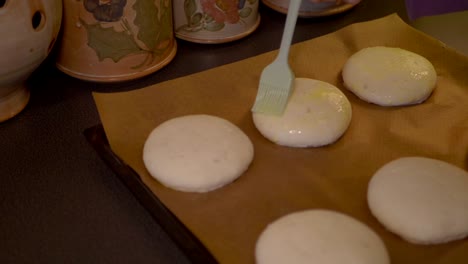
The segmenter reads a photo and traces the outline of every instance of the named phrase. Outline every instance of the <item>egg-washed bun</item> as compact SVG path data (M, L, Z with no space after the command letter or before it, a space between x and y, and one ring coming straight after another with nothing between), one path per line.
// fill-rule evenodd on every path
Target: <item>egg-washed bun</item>
M342 71L342 76L344 81L345 87L351 91L360 98L368 102L383 106L401 106L421 103L427 99L435 88L437 79L437 75L432 63L422 56L412 52L399 48L377 46L375 47L365 48L352 55L345 64Z
M143 161L149 173L162 184L176 190L190 192L207 192L229 184L240 176L246 171L254 156L254 148L249 138L236 126L228 121L218 117L207 115L189 115L168 120L157 127L151 132L145 143L143 151Z
M318 147L333 143L344 134L350 123L352 115L351 105L345 95L336 87L326 82L305 78L295 78L294 89L284 112L282 116L277 116L260 113L253 113L253 120L256 127L261 134L268 139L273 142L280 145L292 147Z
M377 234L364 224L345 214L327 210L310 209L286 215L269 224L259 237L256 244L255 254L256 264L308 264L312 263L329 264L358 263L363 264L389 264L390 260L385 245Z
M418 244L438 244L468 237L468 172L444 161L421 157L405 157L391 161L378 170L370 180L367 197L369 207L373 215L389 230L410 242Z

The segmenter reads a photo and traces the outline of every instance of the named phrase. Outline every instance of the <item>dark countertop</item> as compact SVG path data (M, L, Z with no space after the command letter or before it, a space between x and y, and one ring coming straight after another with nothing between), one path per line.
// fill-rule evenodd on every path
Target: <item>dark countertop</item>
M30 78L31 100L25 110L12 119L0 124L0 263L190 263L182 252L109 168L104 163L83 136L83 130L101 123L91 93L92 91L112 92L136 89L246 58L279 48L285 16L261 5L260 10L262 21L256 32L246 38L231 43L215 45L195 44L179 40L177 55L170 64L154 74L129 82L113 84L100 84L81 81L65 75L55 68L52 54ZM404 1L363 0L358 6L348 12L330 17L311 19L299 19L293 42L298 42L326 34L352 23L374 19L396 12L408 22Z

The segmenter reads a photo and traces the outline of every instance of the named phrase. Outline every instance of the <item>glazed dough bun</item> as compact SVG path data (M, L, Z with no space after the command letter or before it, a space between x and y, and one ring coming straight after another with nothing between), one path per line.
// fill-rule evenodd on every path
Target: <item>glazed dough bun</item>
M438 244L464 238L468 235L468 172L448 163L438 160L420 157L405 157L390 162L378 170L372 178L368 187L368 204L373 215L388 229L410 242L418 244Z
M289 214L269 224L259 237L256 244L255 254L256 264L308 264L312 263L329 264L357 263L364 264L386 264L391 263L385 246L377 234L364 224L346 215L333 211L313 209Z
M388 47L378 46L363 49L352 55L345 64L342 73L345 87L351 91L360 98L368 102L383 106L401 106L421 103L428 98L436 86L437 74L432 64L425 58L415 53L403 49Z
M336 87L328 83L316 80L304 78L296 78L294 89L284 112L282 116L276 116L253 112L253 120L256 127L261 134L268 139L273 142L280 145L292 147L318 147L333 143L344 134L350 123L352 115L351 105L345 95Z
M145 143L143 151L143 161L150 175L164 185L177 190L191 192L207 192L224 186L235 180L247 169L253 158L254 152L253 146L249 138L236 126L228 121L218 117L206 115L189 115L169 120L156 127L150 134Z

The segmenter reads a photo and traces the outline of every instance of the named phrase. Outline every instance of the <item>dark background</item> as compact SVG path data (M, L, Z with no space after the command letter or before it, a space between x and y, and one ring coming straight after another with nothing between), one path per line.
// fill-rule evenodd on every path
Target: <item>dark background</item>
M134 81L114 84L99 84L77 80L62 73L54 67L54 52L30 78L31 99L27 107L16 117L0 124L0 263L190 263L188 259L113 172L100 158L83 136L83 130L101 123L91 93L92 91L113 92L136 89L246 58L278 48L286 16L260 4L260 11L262 20L258 29L248 37L226 44L204 45L178 40L178 51L174 60L158 72ZM332 32L352 23L374 19L396 12L408 22L404 1L363 0L360 4L348 12L330 17L299 19L293 41L300 42Z

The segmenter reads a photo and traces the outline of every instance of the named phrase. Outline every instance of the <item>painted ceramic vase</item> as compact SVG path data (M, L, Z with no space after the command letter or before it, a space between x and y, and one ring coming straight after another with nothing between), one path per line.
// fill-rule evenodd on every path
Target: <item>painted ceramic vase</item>
M62 10L62 4L61 0L30 0L26 1L12 0L2 0L0 3L0 36L2 36L0 43L0 122L7 120L22 111L29 101L30 94L26 82L29 77L46 58L49 54L54 44L60 29Z
M114 82L132 80L155 72L169 63L174 57L176 53L176 44L173 32L172 7L172 0L63 0L64 4L63 35L60 40L56 65L60 70L69 75L79 79L98 82Z
M299 17L316 17L327 16L336 14L344 12L350 9L357 4L342 3L328 2L324 2L316 3L306 0L302 0L299 12ZM287 14L288 9L290 0L262 0L264 4L273 9L277 11L282 13Z
M260 21L260 17L258 11L259 0L179 0L174 5L174 14L175 34L178 38L197 43L224 43L240 39L254 32L258 26Z

